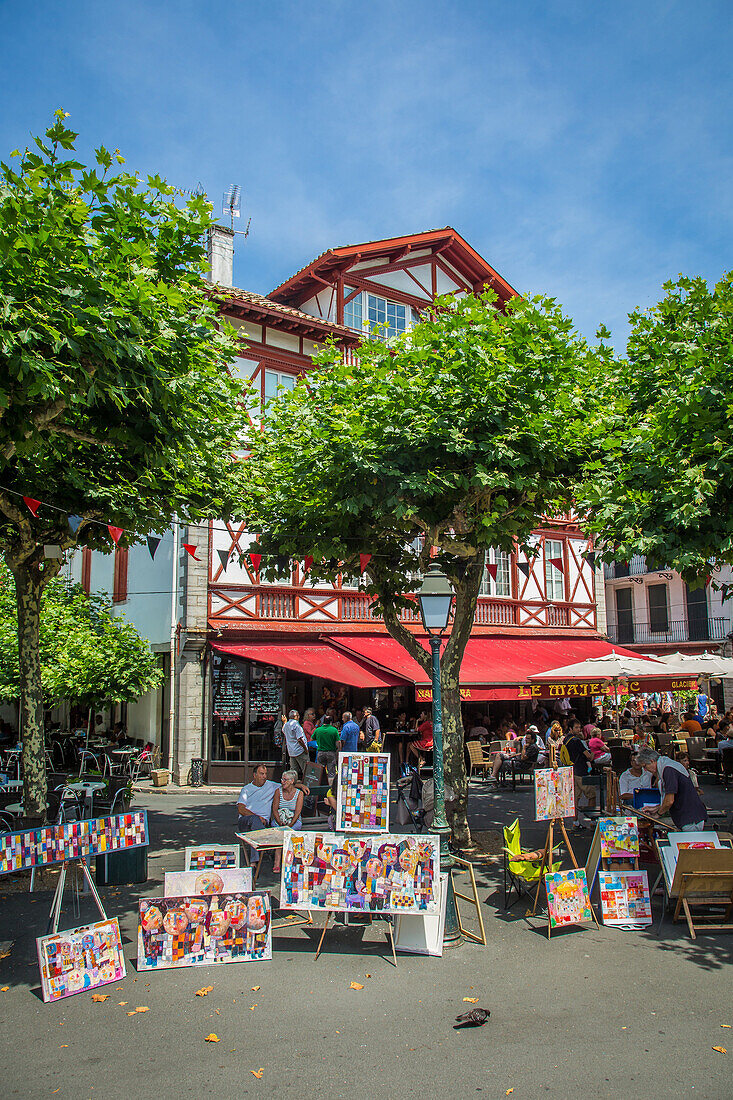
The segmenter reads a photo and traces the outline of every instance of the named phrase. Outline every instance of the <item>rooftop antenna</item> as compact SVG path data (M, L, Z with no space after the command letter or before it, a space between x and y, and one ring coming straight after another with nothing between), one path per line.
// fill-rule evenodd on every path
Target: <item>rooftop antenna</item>
M229 216L230 220L230 227L233 231L233 222L235 217L238 218L241 216L241 207L240 186L233 183L223 195L222 212L224 216Z

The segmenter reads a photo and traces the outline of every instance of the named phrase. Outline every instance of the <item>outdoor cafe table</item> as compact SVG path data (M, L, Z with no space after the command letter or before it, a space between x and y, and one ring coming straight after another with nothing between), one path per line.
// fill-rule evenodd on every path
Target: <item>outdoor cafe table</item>
M272 851L281 855L284 842L284 830L280 828L264 828L247 832L235 832L236 837L242 842L261 855L264 851ZM262 863L261 857L255 865L253 873L253 886L256 886L259 873ZM252 866L250 855L247 848L243 846L243 853L248 866Z
M93 811L93 804L94 794L102 790L106 789L106 783L99 781L76 781L78 782L64 784L64 788L76 792L83 792L91 815Z
M130 748L114 749L108 754L118 759L118 763L125 769L129 764L130 757L134 754L136 750Z

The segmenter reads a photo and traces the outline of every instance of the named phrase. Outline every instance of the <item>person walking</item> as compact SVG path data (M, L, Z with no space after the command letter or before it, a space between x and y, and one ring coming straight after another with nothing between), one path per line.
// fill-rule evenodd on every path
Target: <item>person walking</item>
M283 721L283 733L291 767L295 769L300 776L304 776L309 760L308 746L305 733L299 721L299 712L294 709L289 712L288 721Z

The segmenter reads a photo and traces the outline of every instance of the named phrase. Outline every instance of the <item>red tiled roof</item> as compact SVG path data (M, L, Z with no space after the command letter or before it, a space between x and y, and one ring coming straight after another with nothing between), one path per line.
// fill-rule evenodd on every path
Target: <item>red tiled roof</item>
M322 333L322 339L331 335L354 344L358 342L360 336L352 330L328 320L313 316L287 304L274 301L265 296L238 288L218 286L212 289L213 296L217 298L225 309L228 304L241 307L255 314L267 313L274 318L279 317L296 323L298 327L309 329Z

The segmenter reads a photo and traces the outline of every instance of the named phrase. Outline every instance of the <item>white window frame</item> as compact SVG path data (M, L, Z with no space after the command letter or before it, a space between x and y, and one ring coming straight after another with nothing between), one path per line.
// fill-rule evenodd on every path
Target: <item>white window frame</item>
M563 540L544 539L545 587L546 599L552 601L565 602L565 572L551 563L549 558L558 558L563 559Z
M375 338L381 339L387 342L410 331L416 319L417 311L405 304L368 290L363 290L357 294L348 302L344 303L344 325L354 331L366 333ZM387 313L390 306L394 307L395 311L402 310L404 314L404 329L396 329L392 332L385 328L384 324L387 320ZM374 322L369 319L369 298L384 305L385 322ZM360 327L347 320L346 311L350 309L354 313L354 302L360 301L361 322ZM346 284L345 293L350 292L351 288Z
M490 547L485 556L485 565L497 565L497 575L495 580L485 568L479 592L479 596L488 596L500 598L511 598L511 557L508 553Z

